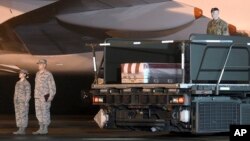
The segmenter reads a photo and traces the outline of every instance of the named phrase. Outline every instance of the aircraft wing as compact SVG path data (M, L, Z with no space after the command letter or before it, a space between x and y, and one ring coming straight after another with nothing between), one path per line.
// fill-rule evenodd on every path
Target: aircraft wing
M190 6L173 1L165 1L156 3L144 4L140 5L115 8L80 12L69 14L62 14L57 16L58 21L64 25L74 28L86 30L93 29L97 30L100 34L105 36L105 34L114 37L118 37L118 36L127 38L130 37L137 37L142 35L144 36L149 35L152 37L159 36L159 32L169 30L179 28L177 27L183 28L194 21L202 16L202 10L198 8ZM85 33L89 32L83 31Z
M132 31L153 31L164 30L173 28L189 23L202 16L202 11L196 8L183 5L170 1L166 1L168 2L155 3L136 6L118 8L99 10L69 14L58 16L58 19L65 22L82 26L97 28L102 29L106 29ZM197 14L194 12L195 10L201 12ZM176 20L169 20L174 19Z
M0 24L1 24L15 17L23 14L37 9L51 4L57 1L58 0L0 0L0 14L1 12L0 20Z

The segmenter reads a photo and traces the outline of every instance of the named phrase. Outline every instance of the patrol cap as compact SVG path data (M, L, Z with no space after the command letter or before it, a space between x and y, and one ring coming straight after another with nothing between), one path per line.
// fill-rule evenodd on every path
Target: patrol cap
M23 69L22 68L19 72L19 73L23 73L27 75L28 74L29 74L27 70Z
M211 13L215 11L219 11L219 8L215 7L214 7L212 8L211 9Z
M39 64L47 64L47 60L45 59L41 59L36 63Z

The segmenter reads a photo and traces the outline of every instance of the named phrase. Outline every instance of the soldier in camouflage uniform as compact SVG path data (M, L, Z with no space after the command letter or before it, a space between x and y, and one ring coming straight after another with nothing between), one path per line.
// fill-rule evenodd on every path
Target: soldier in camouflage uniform
M207 34L218 35L229 35L229 33L228 24L226 22L219 18L219 9L217 8L212 8L211 10L211 14L213 19L210 21L209 22L207 28Z
M38 65L39 71L37 72L35 80L35 93L34 91L35 104L36 116L39 122L39 129L35 132L33 132L34 135L39 134L47 134L48 132L48 127L51 121L50 116L50 111L51 103L56 93L56 88L54 79L52 74L47 69L46 71L47 61L48 60L42 59L37 63Z
M30 84L27 80L26 78L28 74L28 71L26 70L20 70L19 77L21 79L17 82L15 86L14 101L15 112L16 122L17 127L19 128L18 131L12 133L15 134L25 134L25 129L27 128L28 122L29 103L29 101L31 97L31 88Z

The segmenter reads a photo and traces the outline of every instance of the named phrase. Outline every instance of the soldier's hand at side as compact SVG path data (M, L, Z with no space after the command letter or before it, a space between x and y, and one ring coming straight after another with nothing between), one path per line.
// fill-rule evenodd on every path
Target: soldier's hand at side
M47 101L50 102L53 100L53 97L50 96Z

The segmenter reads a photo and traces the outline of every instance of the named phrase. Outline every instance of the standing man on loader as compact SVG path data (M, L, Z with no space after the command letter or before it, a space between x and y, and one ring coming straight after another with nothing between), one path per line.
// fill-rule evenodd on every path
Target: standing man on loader
M228 24L226 22L219 18L219 12L220 12L218 8L214 7L216 8L212 8L211 10L211 14L213 19L210 21L209 22L207 26L207 34L216 35L229 35L229 33Z

